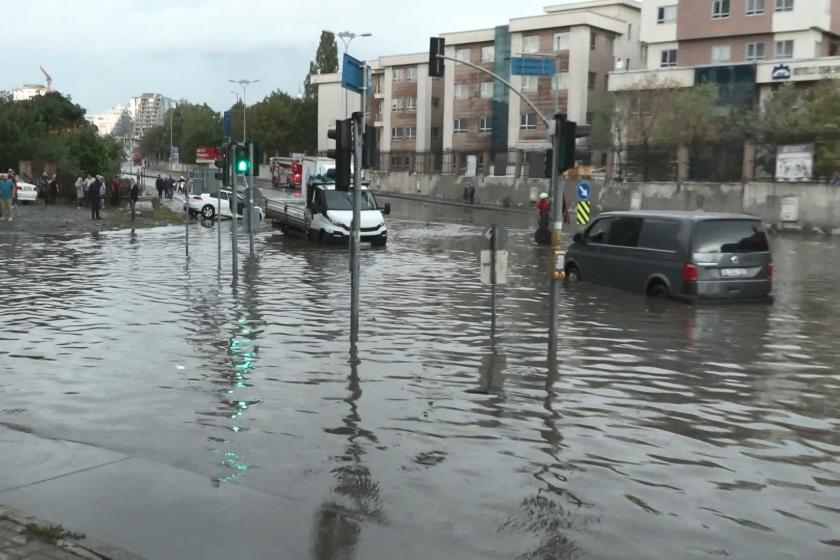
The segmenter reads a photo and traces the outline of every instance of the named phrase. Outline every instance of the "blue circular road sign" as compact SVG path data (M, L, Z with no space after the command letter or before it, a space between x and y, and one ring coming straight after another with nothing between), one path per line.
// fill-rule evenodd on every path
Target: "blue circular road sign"
M582 201L586 201L591 197L592 189L589 183L583 180L577 187L576 192L578 199Z

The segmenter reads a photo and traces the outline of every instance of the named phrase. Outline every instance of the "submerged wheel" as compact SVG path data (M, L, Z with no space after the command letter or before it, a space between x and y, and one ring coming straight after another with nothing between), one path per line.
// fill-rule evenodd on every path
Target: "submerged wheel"
M206 219L213 219L215 215L215 208L212 206L208 204L203 207L201 211L201 215Z
M580 280L580 275L578 267L575 265L569 265L566 269L566 282L570 284L577 284Z
M668 288L666 284L660 280L654 280L648 285L647 292L647 296L654 298L667 298L669 294Z

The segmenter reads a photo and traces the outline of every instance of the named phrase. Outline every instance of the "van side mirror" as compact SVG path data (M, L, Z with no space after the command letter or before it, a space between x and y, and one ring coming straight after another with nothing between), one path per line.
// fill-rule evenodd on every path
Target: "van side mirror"
M585 244L585 242L581 233L576 233L573 237L573 241L576 243Z

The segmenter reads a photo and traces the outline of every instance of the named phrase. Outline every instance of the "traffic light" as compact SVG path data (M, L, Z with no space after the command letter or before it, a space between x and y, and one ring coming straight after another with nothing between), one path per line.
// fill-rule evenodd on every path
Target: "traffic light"
M229 177L229 169L227 157L227 154L229 146L225 145L217 148L217 158L214 162L215 167L219 169L215 174L215 179L222 181L223 186L228 186L230 182Z
M553 149L549 149L545 151L544 178L552 178L553 151Z
M576 135L577 123L573 121L564 121L562 127L562 142L563 150L559 169L560 173L564 172L575 167L576 159Z
M376 127L366 124L363 139L362 162L362 169L370 169L376 161L377 151L377 140Z
M445 63L444 59L438 57L445 54L445 39L440 37L432 37L430 40L429 65L429 77L443 77L444 73Z
M236 175L248 175L251 167L251 163L247 144L241 143L237 143L235 146L234 169Z
M327 156L336 161L335 172L335 186L336 190L349 190L351 181L351 163L353 150L352 135L352 119L337 120L335 126L328 131L328 138L335 140L335 148L327 151Z

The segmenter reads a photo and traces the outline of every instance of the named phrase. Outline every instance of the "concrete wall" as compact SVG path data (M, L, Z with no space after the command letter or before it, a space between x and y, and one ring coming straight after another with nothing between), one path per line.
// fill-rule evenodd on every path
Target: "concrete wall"
M774 229L840 235L840 187L809 183L645 183L610 183L606 185L598 181L589 181L593 188L592 213L615 210L698 210L748 213L759 217ZM476 188L476 202L486 204L501 204L516 207L531 207L540 192L548 191L548 181L544 179L515 179L511 177L470 177L418 174L403 172L374 172L371 177L373 187L381 191L427 196L456 201L461 201L465 183L473 183ZM798 203L798 215L795 220L782 221L782 201ZM576 180L571 179L566 182L567 199L573 206Z

